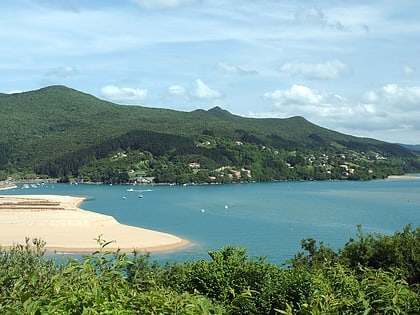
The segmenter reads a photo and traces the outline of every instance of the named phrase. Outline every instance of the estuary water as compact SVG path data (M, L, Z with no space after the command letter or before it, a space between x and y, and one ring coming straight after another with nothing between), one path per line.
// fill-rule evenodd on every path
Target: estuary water
M366 233L379 233L392 235L396 230L400 231L409 223L414 228L420 225L420 177L412 179L397 180L393 179L361 182L343 181L283 182L218 185L176 186L80 185L61 184L27 185L11 190L1 191L0 195L21 194L49 194L83 196L88 198L80 208L114 216L120 223L167 232L191 241L193 245L175 252L154 254L151 258L160 261L178 261L208 258L207 251L217 250L226 245L235 245L246 248L249 256L266 256L267 261L281 264L301 250L300 245L302 239L311 237L335 249L342 247L351 237L355 238L358 224L362 224L362 230Z

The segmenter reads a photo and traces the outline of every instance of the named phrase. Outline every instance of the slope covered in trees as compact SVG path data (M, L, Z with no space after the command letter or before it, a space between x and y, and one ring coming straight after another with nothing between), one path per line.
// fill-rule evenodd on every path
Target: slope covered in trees
M196 110L190 113L164 109L117 105L63 86L52 86L35 91L0 96L0 177L11 175L16 177L43 176L104 181L110 173L118 175L119 180L126 179L133 180L140 175L156 178L157 182L196 182L250 180L314 179L345 178L359 179L380 178L388 175L420 171L420 154L400 146L371 139L359 138L342 134L314 125L302 117L295 117L284 119L259 119L236 116L218 107L208 110ZM119 163L113 163L115 156L126 157L133 153L129 163L120 159ZM135 160L133 156L142 157Z

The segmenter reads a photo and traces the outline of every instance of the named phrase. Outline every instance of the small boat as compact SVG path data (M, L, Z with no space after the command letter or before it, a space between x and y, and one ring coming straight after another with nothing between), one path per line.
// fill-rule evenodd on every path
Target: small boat
M202 214L203 213L206 211L203 209L200 210Z
M227 204L225 204L224 207L226 209L228 209L229 208Z
M135 190L132 188L129 189L127 189L127 192L131 192Z
M143 198L143 195L138 195L138 198Z

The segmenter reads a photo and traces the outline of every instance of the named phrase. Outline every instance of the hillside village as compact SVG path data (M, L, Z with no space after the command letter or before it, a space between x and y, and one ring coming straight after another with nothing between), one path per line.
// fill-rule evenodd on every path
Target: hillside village
M345 150L334 152L317 152L311 151L306 153L295 151L289 152L266 146L259 146L240 141L224 142L220 144L208 140L197 144L201 147L206 147L210 150L222 146L229 151L236 160L229 164L216 165L201 156L186 156L177 160L170 156L158 157L148 152L133 150L117 152L107 159L97 161L89 166L82 168L80 176L66 179L72 181L115 183L123 182L139 184L150 184L173 183L181 184L192 183L217 183L248 182L274 180L324 180L328 179L351 180L366 180L386 177L391 174L387 157L377 152L358 152L354 150ZM392 168L392 174L399 173L398 169ZM107 168L107 177L102 175ZM266 165L262 169L261 165Z

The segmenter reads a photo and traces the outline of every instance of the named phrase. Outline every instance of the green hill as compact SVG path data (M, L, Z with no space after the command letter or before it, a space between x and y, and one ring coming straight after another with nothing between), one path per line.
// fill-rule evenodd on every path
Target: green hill
M236 116L218 107L208 110L198 110L187 112L136 106L123 106L104 101L90 95L62 86L51 86L39 90L21 93L0 95L0 167L3 177L11 174L36 173L41 175L65 177L79 176L82 169L86 172L92 172L92 167L97 169L98 176L103 176L106 168L108 172L124 172L138 170L143 174L156 177L159 168L189 175L181 181L194 180L193 176L202 173L198 181L205 181L215 169L227 166L238 169L252 169L254 180L265 180L307 178L323 178L318 176L311 176L314 161L318 164L322 162L321 156L329 156L328 166L337 154L350 154L355 158L351 161L343 161L352 167L369 162L372 166L381 159L382 166L386 164L389 173L401 173L420 169L419 155L412 151L399 145L346 135L323 128L311 123L302 117L295 117L284 119L259 119ZM109 160L118 152L133 153L137 158L129 163L121 160L113 163ZM179 169L193 162L200 161L200 169L193 172L188 168ZM337 173L339 169L326 168L324 174ZM308 174L298 174L295 167ZM264 170L274 170L272 177ZM314 155L309 166L308 159ZM139 157L140 153L148 157ZM354 163L358 160L364 163Z

